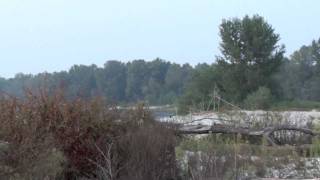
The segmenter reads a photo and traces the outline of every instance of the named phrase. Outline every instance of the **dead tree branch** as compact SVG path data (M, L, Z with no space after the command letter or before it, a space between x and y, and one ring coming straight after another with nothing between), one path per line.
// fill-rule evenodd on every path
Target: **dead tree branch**
M314 132L310 129L298 127L287 125L283 125L279 126L269 127L262 129L250 129L247 127L237 127L229 125L227 125L217 124L212 126L204 125L184 125L177 128L177 133L180 134L195 134L193 135L200 134L219 134L217 133L224 134L237 134L245 136L253 137L257 137L264 138L268 141L270 145L278 145L279 143L275 141L273 135L275 132L286 131L292 131L301 133L305 135L309 135L313 137L315 136L319 136L319 133Z

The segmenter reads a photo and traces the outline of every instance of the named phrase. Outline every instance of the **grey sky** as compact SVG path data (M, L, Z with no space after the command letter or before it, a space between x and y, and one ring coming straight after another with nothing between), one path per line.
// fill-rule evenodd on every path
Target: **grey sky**
M151 60L158 57L174 62L195 64L199 62L213 62L215 55L219 55L219 44L218 27L223 18L239 17L256 14L263 16L274 27L281 37L281 43L286 44L287 56L302 45L309 44L312 40L320 37L320 1L316 0L202 0L0 0L0 58L1 66L0 77L11 77L18 72L31 73L59 71L68 69L72 64L90 64L94 63L101 66L106 60L115 59L125 61L136 59L142 59Z

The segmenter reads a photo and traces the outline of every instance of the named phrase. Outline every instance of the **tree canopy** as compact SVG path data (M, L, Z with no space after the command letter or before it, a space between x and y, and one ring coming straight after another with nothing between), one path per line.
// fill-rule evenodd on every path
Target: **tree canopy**
M222 56L217 58L218 66L222 72L222 87L225 94L230 96L229 99L239 102L245 99L247 95L256 90L260 87L264 86L272 90L274 87L272 80L272 75L277 71L283 60L284 50L284 46L278 44L280 38L279 34L276 34L272 26L265 21L261 16L256 15L252 17L246 16L242 19L236 18L228 20L224 20L220 26L221 45L220 43Z
M139 101L145 101L152 105L165 104L172 104L183 92L184 87L192 73L193 69L189 64L179 65L158 58L152 61L136 60L125 63L115 60L107 61L103 67L98 67L95 65L88 66L82 65L75 65L66 71L51 73L42 73L35 75L28 75L20 73L13 78L9 79L0 79L0 90L7 93L15 96L22 97L25 89L36 90L41 87L46 87L49 91L61 88L65 91L66 96L71 99L79 97L84 98L89 98L97 96L105 97L107 101L119 104L128 104L135 103Z

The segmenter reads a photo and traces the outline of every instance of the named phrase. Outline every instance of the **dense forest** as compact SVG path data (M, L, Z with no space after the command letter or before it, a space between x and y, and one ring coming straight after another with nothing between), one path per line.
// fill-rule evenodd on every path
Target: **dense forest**
M210 106L209 100L212 96L213 90L217 91L224 98L234 103L247 108L267 108L280 102L307 102L320 100L320 39L312 41L309 45L304 45L288 57L285 57L285 46L279 44L280 36L271 25L266 22L263 17L256 15L251 17L247 16L241 19L237 18L224 20L219 27L221 40L220 46L221 52L211 64L204 63L193 66L186 64L181 65L158 58L152 61L136 60L125 63L115 60L107 61L103 67L79 65L75 65L67 71L31 75L19 73L13 78L8 79L0 78L0 91L22 97L25 89L35 90L41 87L46 87L51 90L59 88L63 88L67 97L71 99L76 97L87 98L98 96L106 97L109 102L125 105L135 103L139 101L144 101L151 105L160 105L177 103L185 110L190 106L197 107Z
M72 66L69 71L65 71L52 73L44 73L33 75L17 74L14 78L8 79L1 79L0 87L2 91L14 95L21 97L24 93L25 88L35 90L40 87L44 87L51 89L63 88L68 98L76 98L74 97L88 98L96 96L104 96L108 101L120 103L133 103L144 100L152 104L169 104L174 102L176 98L182 94L184 86L189 82L194 68L188 64L181 65L168 62L160 59L156 59L149 62L142 60L135 60L131 62L125 63L118 61L107 61L103 67L79 65Z

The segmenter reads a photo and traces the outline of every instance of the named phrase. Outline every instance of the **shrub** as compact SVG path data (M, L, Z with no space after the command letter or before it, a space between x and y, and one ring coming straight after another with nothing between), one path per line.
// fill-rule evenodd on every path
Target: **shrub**
M265 87L259 87L259 89L255 92L252 93L248 95L244 102L245 107L251 109L268 109L270 106L272 102L272 97L270 89L269 89Z
M97 178L101 175L102 169L110 169L109 165L112 164L112 179L146 179L166 179L166 177L174 177L175 170L174 165L174 136L171 130L157 124L149 113L142 105L130 110L120 110L104 102L99 98L88 100L78 99L72 100L66 100L60 92L49 97L44 90L37 94L27 92L25 99L21 99L5 96L0 100L0 139L9 143L9 151L3 156L3 160L0 166L0 177L7 179L20 179L24 177L28 179L65 179L88 178ZM110 154L111 160L106 158L106 154ZM164 162L172 162L169 166ZM109 176L103 179L110 179Z

